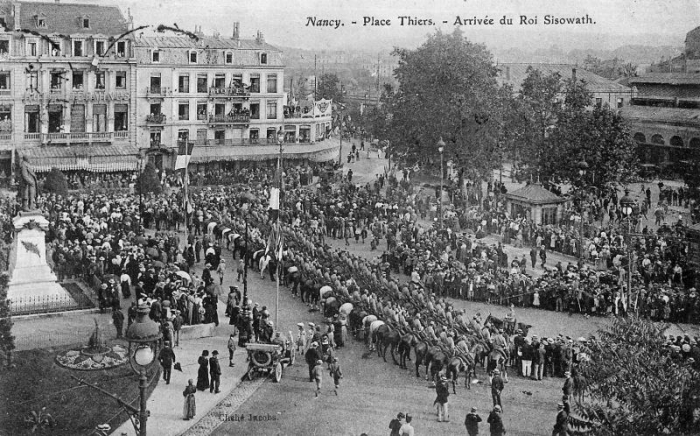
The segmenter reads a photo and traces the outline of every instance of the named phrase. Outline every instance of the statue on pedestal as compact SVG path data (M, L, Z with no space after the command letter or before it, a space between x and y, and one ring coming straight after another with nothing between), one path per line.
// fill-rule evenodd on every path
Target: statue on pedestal
M36 209L37 189L38 183L37 178L33 170L31 168L27 156L23 156L20 166L20 187L19 191L22 201L22 211L28 212Z

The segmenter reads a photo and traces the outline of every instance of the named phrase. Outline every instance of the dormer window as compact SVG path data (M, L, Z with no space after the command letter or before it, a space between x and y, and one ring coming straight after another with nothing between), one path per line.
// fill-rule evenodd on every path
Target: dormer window
M268 62L268 60L267 53L261 53L260 56L260 63L263 64L267 64Z
M45 28L47 27L47 23L45 15L42 13L43 14L35 15L35 17L36 27L41 28Z
M233 53L231 52L225 52L225 64L232 64L233 62Z
M196 50L190 50L188 54L189 62L191 64L197 64L198 62L198 54Z
M124 41L118 41L117 44L117 57L126 57L126 47L127 49L126 42Z
M80 57L84 56L84 44L82 40L74 40L73 43L73 56Z
M81 19L82 25L82 27L85 29L89 29L90 27L90 20L88 17L84 17Z
M160 51L157 49L153 49L151 53L152 64L153 63L160 63Z

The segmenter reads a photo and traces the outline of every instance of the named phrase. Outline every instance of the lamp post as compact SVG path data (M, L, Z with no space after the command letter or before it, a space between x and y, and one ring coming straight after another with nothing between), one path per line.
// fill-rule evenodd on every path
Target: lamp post
M580 206L580 232L579 251L578 256L580 261L583 256L583 244L584 240L583 227L584 211L585 207L584 203L585 193L584 183L586 174L589 166L585 160L583 160L578 163L579 173L581 183L581 187L582 195L581 193L579 208Z
M145 304L138 307L137 314L137 318L133 324L127 329L126 336L129 343L129 349L130 363L131 367L135 373L139 374L139 383L140 405L137 419L138 425L134 423L135 428L137 428L139 436L147 436L147 421L149 414L147 407L146 388L148 387L147 374L147 370L155 360L159 347L162 336L159 325L149 317L149 309Z
M441 229L443 225L443 214L444 216L443 207L443 199L442 201L443 195L443 155L445 144L441 136L437 144L438 146L438 150L440 154L440 179L439 202L439 223Z
M139 233L143 225L143 214L144 210L143 201L143 154L139 154L139 181L138 179L139 187Z
M627 280L627 286L628 292L626 298L631 298L632 261L631 241L632 237L631 232L631 220L634 207L634 200L629 195L629 190L625 188L625 194L620 201L623 213L627 218L628 223L627 242L628 275ZM627 302L625 302L625 309L627 306Z

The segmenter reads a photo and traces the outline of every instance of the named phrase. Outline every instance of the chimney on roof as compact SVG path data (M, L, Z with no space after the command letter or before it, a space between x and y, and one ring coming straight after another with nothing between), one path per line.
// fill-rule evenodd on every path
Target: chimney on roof
M510 66L505 66L506 80L509 81L511 80L511 75Z
M258 30L256 38L256 42L259 44L263 44L265 42L263 33L262 32Z
M577 72L576 68L572 68L572 82L575 84L577 80Z
M20 31L21 29L21 3L17 2L16 1L13 5L14 30L16 31Z
M55 3L60 3L60 0L55 0Z
M233 32L232 39L237 40L239 39L240 35L240 23L238 22L234 22L233 25Z

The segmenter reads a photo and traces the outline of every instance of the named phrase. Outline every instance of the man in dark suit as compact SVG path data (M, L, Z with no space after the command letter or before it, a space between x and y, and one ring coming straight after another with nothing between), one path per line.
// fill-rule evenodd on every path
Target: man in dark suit
M564 409L564 404L559 402L558 406L558 411L555 424L553 428L552 436L564 436L568 435L567 427L568 417L568 413Z
M307 351L306 350L305 359L307 363L309 371L309 381L312 382L314 381L313 371L317 361L322 360L322 356L318 349L318 342L313 342Z
M220 384L221 368L218 359L218 352L219 351L215 350L212 352L212 356L209 360L210 380L210 393L220 393Z
M175 355L173 351L170 347L170 342L165 340L164 345L159 354L158 359L163 369L163 378L166 382L166 384L170 384L171 373L173 364L176 359Z

